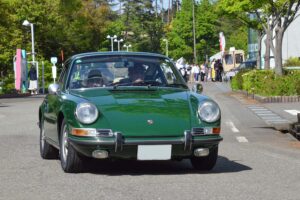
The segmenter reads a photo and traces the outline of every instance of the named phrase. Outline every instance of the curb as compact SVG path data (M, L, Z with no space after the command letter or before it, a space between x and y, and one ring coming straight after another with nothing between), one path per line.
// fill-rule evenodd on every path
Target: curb
M300 96L273 96L267 97L258 95L256 94L246 92L248 91L238 90L232 90L235 92L243 94L248 97L252 97L251 98L256 100L261 103L285 103L300 102Z
M24 93L22 94L6 94L0 95L0 99L11 98L19 98L28 97L32 95L29 93Z

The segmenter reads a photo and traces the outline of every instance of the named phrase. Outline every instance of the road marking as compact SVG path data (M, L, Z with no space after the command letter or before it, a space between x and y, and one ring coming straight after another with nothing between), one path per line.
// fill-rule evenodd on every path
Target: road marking
M292 115L296 116L298 112L299 114L300 112L300 111L296 110L285 110L283 111L287 112Z
M251 110L256 111L268 111L268 109L264 108L251 108Z
M229 126L234 133L238 133L239 131L235 126L233 122L232 121L228 121L227 123L226 121L227 126Z
M247 143L248 141L246 137L242 136L238 136L235 138L239 141L237 142L243 143Z
M263 119L283 119L279 116L273 115L275 116L259 116Z
M278 116L276 114L272 113L257 113L257 115L262 116Z
M258 114L261 113L268 113L269 114L274 112L271 111L253 111Z

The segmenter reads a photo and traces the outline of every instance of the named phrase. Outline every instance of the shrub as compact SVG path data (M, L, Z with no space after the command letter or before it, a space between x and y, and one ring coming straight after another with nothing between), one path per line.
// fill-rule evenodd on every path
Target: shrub
M242 90L246 91L250 93L258 94L264 96L283 96L296 95L300 95L300 71L293 70L287 71L284 76L278 76L271 70L252 70L245 73L238 73L233 79L231 85L233 90Z
M284 67L293 66L300 66L300 59L297 57L292 57L288 58L284 64Z

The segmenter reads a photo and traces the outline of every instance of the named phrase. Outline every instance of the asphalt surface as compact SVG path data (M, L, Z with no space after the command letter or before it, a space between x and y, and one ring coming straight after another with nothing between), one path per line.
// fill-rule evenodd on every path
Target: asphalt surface
M300 186L300 143L288 134L282 134L256 114L249 106L263 106L285 119L282 113L271 109L270 105L262 105L250 99L246 99L231 92L226 83L210 83L204 83L204 93L217 101L222 110L222 134L224 138L219 147L219 157L216 165L213 171L200 173L192 169L190 162L186 160L179 162L174 161L162 162L141 162L131 161L103 162L95 161L90 163L85 172L78 174L67 174L62 171L59 160L44 160L39 157L39 130L36 124L38 117L38 107L42 100L40 96L18 99L0 99L0 199L6 200L27 199L147 199L221 199L235 200L246 199L299 200L298 190ZM276 104L276 109L282 109ZM283 110L287 108L281 104Z

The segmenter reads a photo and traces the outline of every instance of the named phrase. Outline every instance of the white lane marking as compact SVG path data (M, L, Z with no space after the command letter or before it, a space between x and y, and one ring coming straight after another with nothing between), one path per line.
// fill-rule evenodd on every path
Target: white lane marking
M243 143L247 143L248 141L246 137L242 136L238 136L235 138L239 141L237 142Z
M256 111L268 111L268 109L262 108L251 108L251 110Z
M259 116L263 119L283 119L279 116Z
M265 121L270 122L290 122L288 120L284 119L280 118L282 119L268 119L270 120L266 119Z
M228 121L227 123L226 121L227 126L229 126L234 133L238 133L239 131L235 126L233 122L232 121Z
M265 108L262 106L254 105L250 105L247 107L252 108Z
M273 113L257 113L258 116L279 116Z
M292 115L296 116L298 112L299 114L300 112L299 110L285 110L283 111L287 112Z
M266 110L265 111L259 110L261 111L258 110L253 112L258 113L274 113L272 111Z

